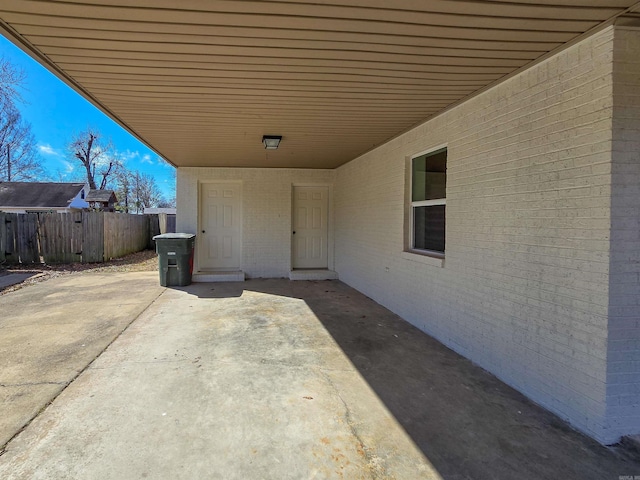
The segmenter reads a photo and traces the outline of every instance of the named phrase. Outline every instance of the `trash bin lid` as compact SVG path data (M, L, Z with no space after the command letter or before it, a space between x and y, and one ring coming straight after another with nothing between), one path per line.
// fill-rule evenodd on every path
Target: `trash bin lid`
M166 234L157 235L153 237L152 236L153 240L162 239L191 239L195 237L196 236L195 234L181 233L164 233Z

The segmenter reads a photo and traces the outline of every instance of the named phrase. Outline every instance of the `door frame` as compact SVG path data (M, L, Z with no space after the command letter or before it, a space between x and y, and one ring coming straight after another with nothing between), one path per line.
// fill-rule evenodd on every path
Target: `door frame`
M327 207L327 269L330 271L335 271L334 254L334 232L333 185L326 183L299 183L295 182L291 184L291 193L290 198L291 202L290 209L289 234L290 238L289 247L290 251L289 260L289 271L294 271L293 266L293 223L295 213L294 209L295 205L295 187L326 187L328 192Z
M198 237L202 238L201 233L203 225L202 216L203 212L202 205L204 185L211 184L218 184L237 185L239 188L239 195L240 199L239 212L240 231L239 235L240 253L240 264L237 268L243 272L243 263L244 259L243 250L243 233L244 229L243 220L244 201L243 192L243 182L238 180L223 180L207 179L198 181L197 218L198 225L196 237L196 245L194 263L194 272L203 273L211 272L216 270L215 268L211 270L201 270L201 264L200 255L202 240L198 241ZM222 271L229 271L227 270L219 270Z

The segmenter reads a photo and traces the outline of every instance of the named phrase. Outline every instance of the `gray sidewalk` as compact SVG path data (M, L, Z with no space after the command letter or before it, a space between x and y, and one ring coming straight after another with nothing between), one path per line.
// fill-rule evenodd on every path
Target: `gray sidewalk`
M1 291L8 287L15 285L24 281L38 274L30 272L24 273L22 272L18 273L9 273L7 274L0 271L0 291Z
M617 479L622 475L640 475L640 465L625 457L625 452L599 446L495 379L359 293L337 281L291 282L284 280L253 280L234 284L200 284L165 291L7 447L0 459L0 478L80 478L103 479L165 478L276 479L328 478L362 479ZM130 288L130 301L144 309L156 291L149 278L138 290ZM57 309L64 309L70 289L53 298ZM105 278L87 275L98 286Z

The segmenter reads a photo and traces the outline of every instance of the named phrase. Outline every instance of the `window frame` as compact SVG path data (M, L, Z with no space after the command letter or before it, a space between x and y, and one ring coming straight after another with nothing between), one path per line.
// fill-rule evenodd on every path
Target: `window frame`
M424 156L429 156L434 155L442 151L446 151L447 157L447 161L445 164L445 175L448 164L449 150L448 145L442 145L411 156L408 160L408 184L407 186L409 218L408 233L409 235L407 249L411 253L441 259L445 259L446 245L444 251L415 248L415 221L416 209L421 207L438 206L443 205L446 213L446 178L445 176L445 197L441 198L417 201L413 201L414 160ZM446 214L445 212L445 239L446 237Z

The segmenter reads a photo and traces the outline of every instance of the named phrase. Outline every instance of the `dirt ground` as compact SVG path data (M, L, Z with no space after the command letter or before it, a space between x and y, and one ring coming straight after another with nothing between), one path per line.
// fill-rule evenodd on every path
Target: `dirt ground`
M152 250L145 250L140 252L135 253L103 263L81 264L82 263L64 264L17 265L7 266L0 265L0 276L6 275L12 273L34 273L32 277L23 282L0 291L0 295L4 295L31 285L64 275L70 275L87 273L106 272L158 271L158 260L156 252Z

